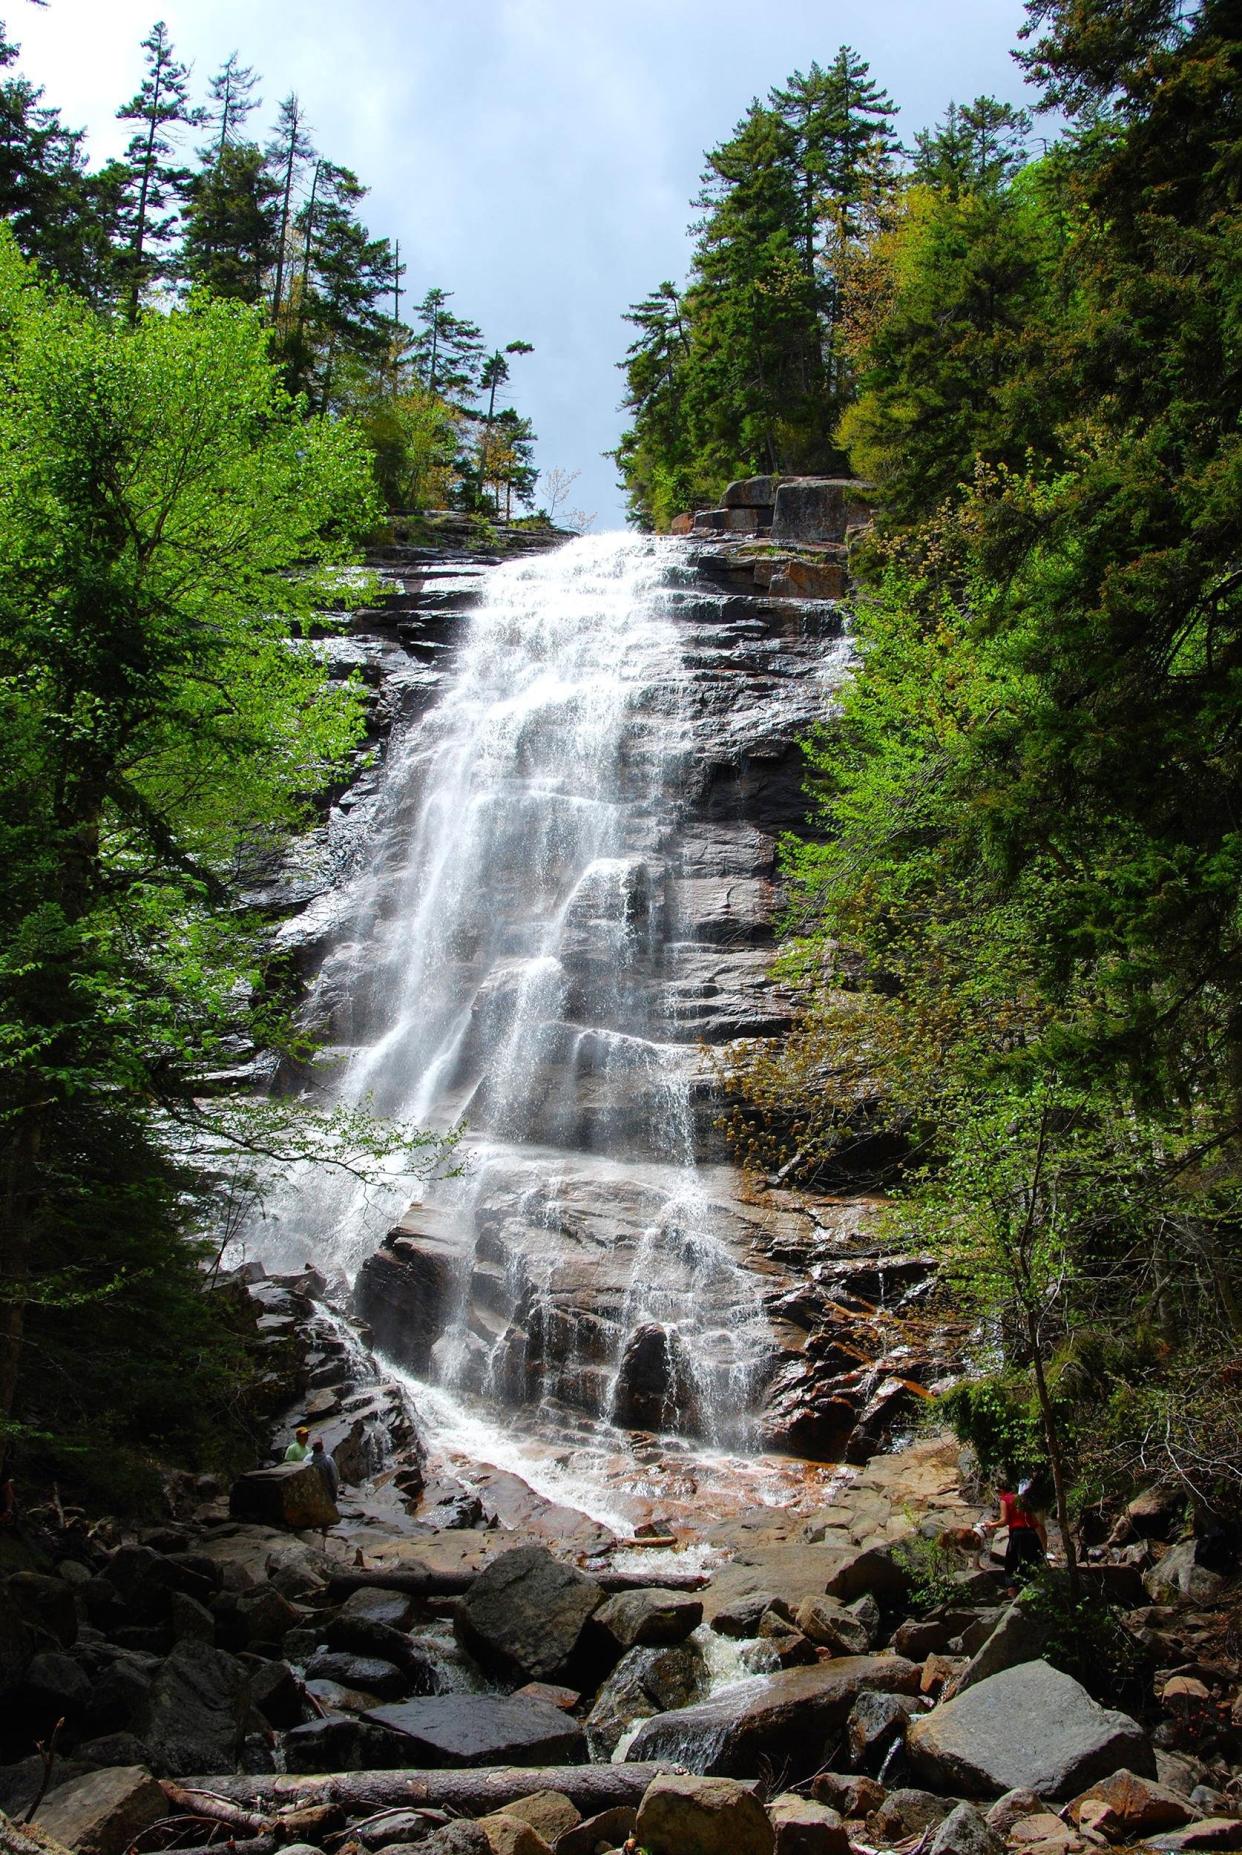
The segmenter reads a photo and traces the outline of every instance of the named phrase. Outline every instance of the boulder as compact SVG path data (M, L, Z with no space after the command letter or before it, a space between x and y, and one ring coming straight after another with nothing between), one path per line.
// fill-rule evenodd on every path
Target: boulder
M1084 1824L1114 1842L1132 1842L1145 1840L1149 1834L1178 1828L1192 1821L1198 1813L1187 1799L1156 1781L1127 1770L1122 1770L1093 1784L1070 1802L1068 1813L1074 1824Z
M310 1721L286 1733L283 1742L284 1767L292 1773L310 1773L379 1770L397 1768L410 1762L410 1745L402 1735L367 1718L330 1717Z
M479 1823L470 1821L456 1821L437 1829L428 1837L410 1846L408 1855L490 1855L491 1847L485 1832ZM405 1855L405 1851L399 1846L390 1850L389 1855Z
M370 1326L377 1348L422 1376L431 1368L431 1349L443 1330L460 1287L460 1259L471 1238L449 1212L415 1205L385 1238L383 1246L364 1261L355 1284L355 1304L358 1315Z
M694 522L693 514L687 511L679 513L673 517L669 525L669 534L675 536L682 536L690 534L693 530Z
M1072 1855L1084 1846L1076 1831L1049 1810L1045 1809L1039 1813L1022 1817L1013 1824L1008 1834L1006 1846L1017 1855Z
M836 1809L791 1793L779 1795L769 1806L768 1814L774 1833L776 1855L850 1855L850 1841L842 1819Z
M37 1634L52 1639L63 1648L73 1646L78 1632L78 1615L72 1585L62 1579L24 1569L11 1575L3 1586L3 1602Z
M248 1671L240 1661L222 1650L199 1642L178 1644L160 1666L134 1722L134 1730L151 1750L153 1767L159 1776L177 1777L204 1772L224 1773L236 1770L245 1737L256 1717L249 1698Z
M410 1684L402 1671L393 1664L378 1658L324 1650L315 1654L307 1664L306 1672L309 1679L333 1682L342 1688L359 1691L387 1701L401 1700L410 1693Z
M845 597L849 586L848 574L844 563L834 561L812 562L789 558L770 577L768 590L773 597L838 600ZM885 1424L895 1420L903 1401L889 1397L871 1413L872 1423L866 1434L871 1441ZM849 1459L867 1460L863 1456Z
M34 1654L36 1645L34 1634L16 1612L4 1600L0 1592L0 1703L8 1702L19 1690Z
M933 1784L973 1796L995 1797L1012 1788L1026 1788L1058 1801L1067 1799L1092 1782L1124 1767L1154 1774L1154 1756L1139 1726L1129 1716L1100 1707L1077 1681L1043 1661L1031 1661L995 1674L911 1724L906 1744L912 1766Z
M1040 1658L1047 1642L1050 1627L1048 1621L1036 1613L1019 1597L1002 1614L994 1629L974 1654L958 1678L955 1692L959 1693L1004 1670Z
M252 1703L270 1725L279 1729L290 1728L302 1722L304 1710L300 1683L286 1662L271 1659L252 1669L250 1676L250 1693Z
M335 1502L329 1494L325 1478L310 1462L280 1464L246 1473L234 1482L230 1491L230 1512L236 1519L295 1530L322 1530L338 1524L340 1515Z
M871 1637L866 1622L843 1605L831 1599L808 1597L799 1604L794 1613L794 1621L797 1627L811 1643L831 1649L838 1656L866 1654L871 1645ZM903 1657L908 1652L895 1641L894 1646ZM923 1659L915 1654L910 1660Z
M460 1643L486 1667L522 1679L559 1681L571 1673L584 1626L605 1601L599 1585L539 1546L517 1548L494 1559L473 1583L457 1608L454 1627Z
M1183 1828L1148 1837L1149 1846L1160 1851L1167 1851L1174 1855L1183 1850L1242 1850L1242 1820L1236 1817L1199 1819Z
M533 1826L508 1813L498 1813L478 1819L475 1827L483 1832L489 1855L552 1855L549 1843Z
M1198 1539L1188 1538L1171 1547L1157 1563L1143 1575L1143 1585L1155 1603L1176 1602L1180 1597L1197 1602L1212 1602L1227 1582L1222 1575L1199 1562L1201 1543Z
M886 1842L898 1841L912 1835L920 1835L942 1822L950 1813L953 1807L952 1801L914 1787L903 1787L891 1791L866 1818L868 1833L875 1841Z
M408 1631L415 1613L415 1601L409 1594L376 1587L362 1587L351 1592L337 1612L337 1620L345 1619L374 1622L402 1632Z
M855 1819L867 1817L883 1803L885 1795L884 1787L870 1777L859 1775L846 1775L830 1772L816 1773L811 1784L811 1793L814 1800L832 1808L842 1816Z
M878 1775L892 1747L904 1739L909 1719L908 1706L913 1704L908 1697L866 1690L855 1701L847 1721L846 1736L851 1766L858 1771Z
M804 477L783 479L776 488L772 529L773 541L844 542L849 528L865 523L870 519L871 507L864 485L852 479Z
M775 500L775 492L780 478L773 475L761 475L731 482L726 488L721 499L724 509L753 508L770 510Z
M505 1806L503 1813L517 1817L537 1831L548 1844L556 1845L561 1836L581 1823L581 1814L569 1798L561 1791L545 1790L532 1793Z
M63 1717L67 1722L75 1722L84 1712L91 1693L91 1683L80 1661L62 1651L49 1650L35 1655L29 1664L21 1690L20 1704L24 1717L32 1729L38 1732Z
M431 1768L454 1768L492 1764L531 1766L579 1763L586 1757L582 1726L560 1710L536 1701L494 1695L458 1693L378 1707L363 1716L365 1721L405 1736L401 1764Z
M687 1706L706 1688L708 1676L706 1664L694 1645L688 1643L664 1648L636 1648L626 1653L600 1690L585 1724L588 1741L595 1758L610 1758L623 1734L640 1721Z
M963 1801L952 1810L935 1831L928 1847L928 1855L1002 1855L1004 1841L973 1805Z
M748 1788L726 1778L672 1775L656 1777L646 1790L637 1813L635 1836L647 1855L773 1855L776 1837L763 1806Z
M608 1599L595 1614L594 1622L623 1649L644 1646L668 1645L684 1641L702 1621L703 1607L701 1600L690 1595L655 1588L622 1592Z
M843 1725L860 1692L917 1692L918 1667L890 1655L845 1658L743 1681L700 1703L658 1715L642 1724L626 1756L630 1761L663 1760L698 1766L711 1774L750 1776L761 1759L769 1759L777 1770L786 1768L794 1783L820 1768L827 1733Z
M630 1806L615 1806L581 1822L578 1826L563 1833L555 1845L555 1855L596 1855L600 1848L618 1848L633 1835L636 1821L636 1810Z
M1032 1790L1016 1788L1006 1792L990 1806L986 1814L986 1822L1003 1840L1007 1837L1014 1824L1025 1817L1041 1814L1045 1811L1045 1804Z
M149 1771L139 1765L99 1770L60 1785L45 1798L34 1816L40 1830L79 1855L123 1855L135 1838L168 1813L168 1805L161 1788Z
M910 1580L908 1571L888 1546L870 1546L852 1555L836 1567L826 1581L826 1594L848 1602L866 1594L878 1598L901 1598L908 1592Z

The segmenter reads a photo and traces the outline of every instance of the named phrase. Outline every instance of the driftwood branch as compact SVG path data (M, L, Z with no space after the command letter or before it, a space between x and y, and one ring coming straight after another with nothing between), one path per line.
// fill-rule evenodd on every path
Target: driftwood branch
M187 1779L187 1790L206 1790L247 1810L267 1812L337 1803L349 1816L392 1808L433 1808L469 1815L487 1814L521 1798L549 1788L564 1793L585 1816L619 1805L637 1806L653 1778L674 1769L666 1762L533 1768L487 1767L470 1770L399 1769L322 1775L258 1774Z
M165 1779L160 1781L165 1797L177 1811L199 1818L221 1823L233 1830L254 1837L272 1833L273 1825L269 1818L244 1808L234 1801L219 1794L214 1787L201 1789Z
M70 1855L64 1846L42 1830L38 1824L19 1825L0 1810L0 1855Z

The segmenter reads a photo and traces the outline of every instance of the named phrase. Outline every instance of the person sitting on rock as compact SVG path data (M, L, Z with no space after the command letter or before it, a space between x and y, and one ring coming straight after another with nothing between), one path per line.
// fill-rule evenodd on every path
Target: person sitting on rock
M296 1429L294 1441L289 1444L285 1452L284 1458L285 1462L304 1462L311 1454L309 1443L309 1427L304 1425Z
M1008 1541L1005 1552L1004 1567L1007 1574L1016 1581L1024 1565L1044 1565L1047 1561L1047 1536L1045 1524L1034 1503L1033 1481L1029 1477L1020 1480L1016 1492L1002 1488L998 1493L1000 1512L999 1518L984 1523L984 1532L993 1533L1003 1527L1008 1528Z

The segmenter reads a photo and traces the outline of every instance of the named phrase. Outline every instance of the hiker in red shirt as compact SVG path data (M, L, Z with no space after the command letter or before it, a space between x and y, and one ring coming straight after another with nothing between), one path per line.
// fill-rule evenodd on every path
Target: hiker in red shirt
M1004 1563L1006 1573L1016 1580L1023 1565L1044 1565L1047 1561L1047 1536L1045 1524L1033 1502L1033 1484L1029 1477L1019 1482L1016 1492L1005 1490L999 1491L1000 1518L984 1523L984 1531L991 1533L1005 1526L1009 1531Z

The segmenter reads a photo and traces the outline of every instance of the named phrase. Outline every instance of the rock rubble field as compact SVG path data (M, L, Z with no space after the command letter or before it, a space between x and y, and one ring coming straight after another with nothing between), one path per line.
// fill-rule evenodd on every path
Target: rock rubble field
M1085 1567L1133 1652L1132 1712L1103 1704L1062 1667L1031 1600L1009 1596L1003 1571L972 1528L983 1513L951 1442L933 1435L839 1477L824 1503L755 1507L648 1549L527 1491L508 1525L487 1493L447 1495L442 1472L418 1446L409 1408L340 1336L310 1274L250 1281L268 1346L297 1391L273 1438L277 1455L307 1402L345 1467L339 1506L310 1465L277 1463L223 1490L203 1481L171 1487L169 1522L137 1533L47 1527L33 1565L8 1574L0 1607L0 1797L7 1849L130 1855L213 1846L259 1854L418 1849L422 1855L591 1855L621 1849L656 1855L838 1855L890 1848L911 1855L1082 1855L1097 1847L1242 1848L1234 1589L1171 1533L1170 1509L1140 1499ZM940 1569L935 1591L922 1571L930 1547Z

